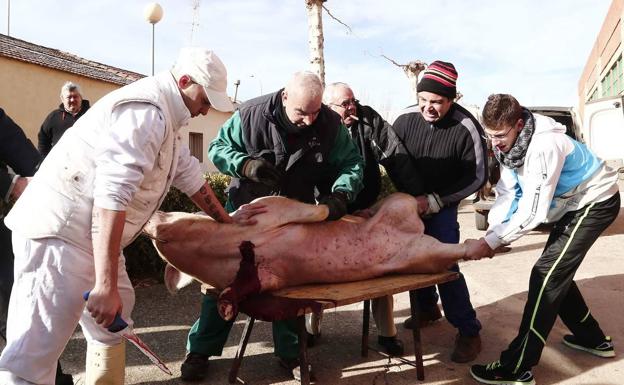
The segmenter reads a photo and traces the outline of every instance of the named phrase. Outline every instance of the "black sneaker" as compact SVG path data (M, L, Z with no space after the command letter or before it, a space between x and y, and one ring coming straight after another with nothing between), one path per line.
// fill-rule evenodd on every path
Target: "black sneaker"
M390 356L399 357L404 355L404 347L402 341L395 336L392 337L378 336L378 345L383 349L381 350Z
M207 371L209 362L208 363L209 356L199 353L189 352L181 366L181 379L185 381L198 381L203 380L207 376L208 370Z
M536 383L532 374L531 371L524 371L517 373L512 373L502 367L499 360L486 365L473 365L470 370L471 376L477 381L485 384L502 385L535 385Z
M611 337L607 336L603 342L596 346L590 346L586 345L581 342L573 335L565 335L562 342L567 346L579 350L584 351L599 357L608 358L614 357L615 353L614 346L612 342Z
M320 332L319 334L312 334L306 331L307 341L306 343L308 348L310 348L314 347L318 344L320 343L321 336Z
M288 359L280 357L277 357L279 362L280 366L287 370L294 380L301 381L301 372L300 363L298 358ZM310 376L310 383L315 383L316 379L313 372L311 364L308 364L308 368Z

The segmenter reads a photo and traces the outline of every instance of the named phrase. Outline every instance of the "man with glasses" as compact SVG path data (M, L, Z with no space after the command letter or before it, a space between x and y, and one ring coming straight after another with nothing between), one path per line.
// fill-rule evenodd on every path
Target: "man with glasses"
M211 217L222 222L250 223L248 213L232 218L223 209L210 186L203 178L199 163L180 140L179 130L193 117L206 114L211 106L222 111L232 110L232 105L226 93L227 79L225 66L213 52L199 48L182 49L173 69L137 81L103 97L66 133L52 150L5 219L6 226L12 229L15 258L15 278L9 308L6 346L0 357L0 384L53 384L58 358L79 322L87 342L85 384L123 385L125 376L125 349L122 337L107 330L118 314L132 327L131 313L135 302L134 291L126 270L122 249L136 237L159 206L172 184L184 192ZM83 293L90 291L85 307Z
M485 183L487 175L486 152L483 129L475 118L465 109L455 102L457 73L452 63L435 61L428 66L417 86L418 105L406 108L393 124L393 128L408 152L407 157L400 158L396 155L395 164L403 164L409 171L393 170L393 166L386 166L393 181L399 190L407 191L417 199L425 227L425 233L445 243L458 243L460 238L457 214L459 202L476 191ZM481 325L472 306L465 278L460 273L460 278L454 281L438 285L439 293L446 318L458 331L451 360L460 363L473 361L481 350L480 330ZM403 325L409 329L414 328L417 321L422 327L442 317L437 305L438 295L434 286L416 291L421 310L419 319L408 318ZM451 270L459 272L459 268L456 264Z
M218 169L232 178L228 191L226 210L231 211L259 197L273 195L285 196L303 202L325 204L329 209L328 220L336 220L347 214L347 206L362 188L362 160L355 145L342 125L339 116L321 103L323 87L317 75L310 72L298 72L293 75L284 89L245 102L221 128L216 139L210 145L208 155ZM181 367L181 378L187 381L197 381L206 377L210 356L220 356L234 321L225 321L219 316L214 298L203 295L200 317L192 327L188 335L187 356ZM298 337L295 320L273 321L273 335L275 352L280 364L296 379L300 378ZM316 198L315 191L328 174L335 176L327 193Z
M527 299L518 333L498 360L487 365L472 365L471 374L477 381L487 384L536 384L530 369L538 363L547 338L558 315L572 333L564 336L562 342L568 347L605 358L614 357L615 353L611 339L603 333L597 321L592 315L573 279L588 250L600 235L617 217L620 207L620 196L617 183L617 174L585 146L566 135L566 127L550 118L533 113L521 106L512 95L495 94L490 96L483 110L483 122L502 170L497 187L498 196L488 216L490 225L485 236L479 240L481 246L471 249L469 257L491 257L499 246L508 244L526 234L542 222L555 223L544 249L531 272Z
M352 213L358 210L363 210L368 208L376 202L381 190L381 176L379 160L384 156L382 146L386 147L389 124L371 107L362 105L355 99L353 91L346 83L336 82L327 86L323 95L323 102L340 115L342 121L356 145L364 161L363 188L352 203L348 204L348 212ZM378 344L388 354L394 356L400 356L404 354L404 348L402 342L398 338L393 316L393 295L373 299L372 304L373 317L378 329ZM312 313L306 316L306 327L309 334L309 342L313 343L320 335L320 324L322 317L322 313Z
M90 107L89 101L82 98L80 87L75 83L68 81L62 86L60 95L61 103L57 109L53 111L47 116L42 125L38 134L38 149L44 159L52 148L60 139L67 129L71 127Z

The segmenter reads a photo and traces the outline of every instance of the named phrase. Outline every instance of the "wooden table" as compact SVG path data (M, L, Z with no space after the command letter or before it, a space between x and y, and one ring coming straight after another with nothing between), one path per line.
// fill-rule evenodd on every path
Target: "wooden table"
M273 292L273 296L297 299L322 299L317 301L323 309L327 309L352 304L364 300L361 356L368 357L368 342L370 311L370 300L380 297L409 291L411 317L416 321L418 318L419 309L415 290L457 279L459 275L453 271L434 274L406 274L386 276L362 281L334 284L317 284L292 287ZM301 384L310 385L310 374L308 368L307 343L307 337L305 325L305 315L297 317L300 349L299 355L301 374ZM229 376L229 383L236 383L237 376L253 326L255 318L252 314L247 314L249 317L244 328ZM415 361L418 380L424 380L424 370L422 356L422 350L418 322L414 322L413 337Z

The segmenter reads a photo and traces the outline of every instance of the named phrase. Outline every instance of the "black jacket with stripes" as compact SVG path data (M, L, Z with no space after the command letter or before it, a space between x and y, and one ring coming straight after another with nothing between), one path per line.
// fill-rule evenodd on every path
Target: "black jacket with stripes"
M442 119L433 123L427 122L422 116L417 105L409 107L398 116L392 126L408 154L402 160L398 159L394 161L399 172L389 173L400 190L412 193L422 188L422 194L437 193L445 206L456 203L478 190L487 180L486 146L483 129L477 120L463 107L454 103ZM409 167L402 163L410 162ZM419 186L410 186L418 182Z

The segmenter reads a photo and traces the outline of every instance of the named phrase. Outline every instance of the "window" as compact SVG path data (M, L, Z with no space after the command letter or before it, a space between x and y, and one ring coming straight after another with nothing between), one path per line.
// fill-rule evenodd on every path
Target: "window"
M588 100L588 101L592 101L598 99L598 88L595 88L591 94Z
M197 133L189 132L189 147L191 155L198 159L200 163L203 163L203 133Z
M601 82L602 90L602 97L606 97L618 95L624 92L624 68L622 62L622 56L620 56L609 70Z

